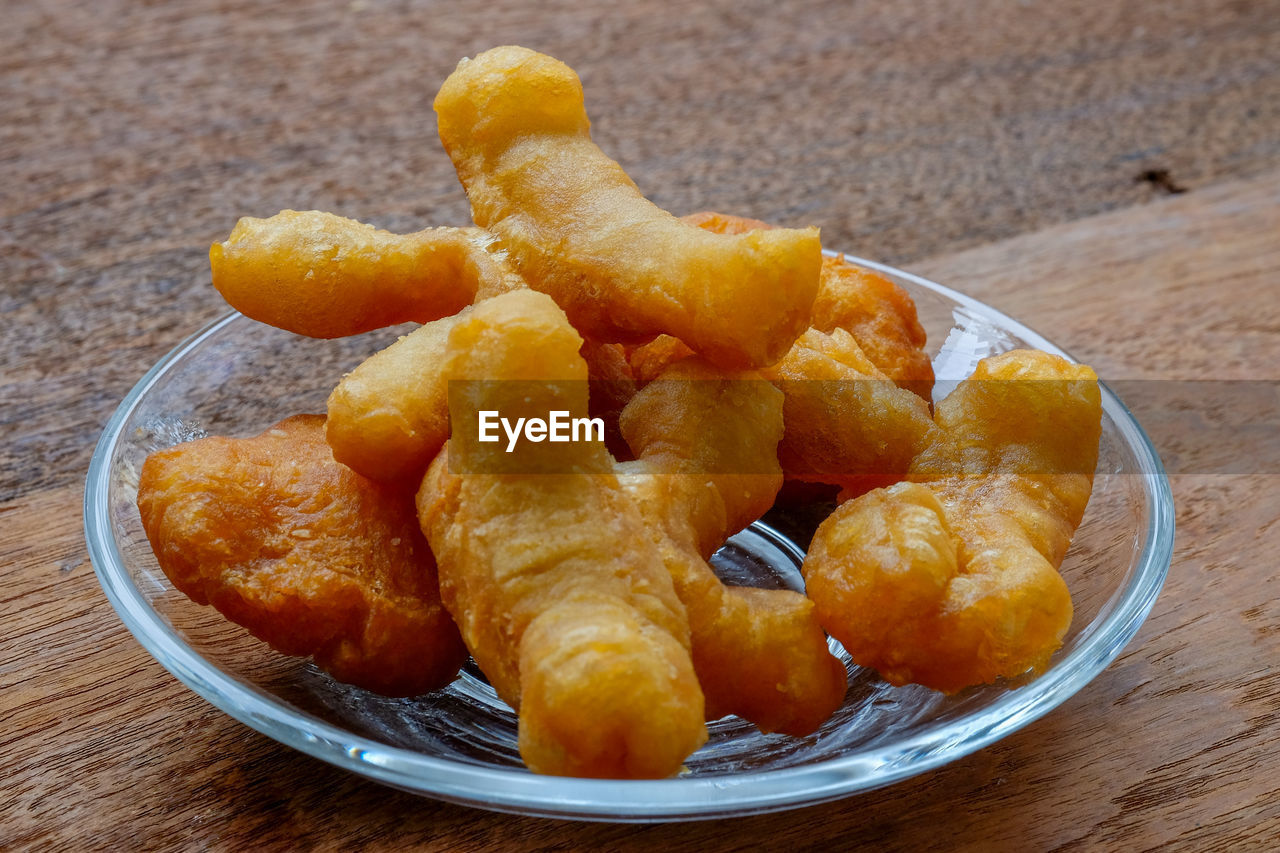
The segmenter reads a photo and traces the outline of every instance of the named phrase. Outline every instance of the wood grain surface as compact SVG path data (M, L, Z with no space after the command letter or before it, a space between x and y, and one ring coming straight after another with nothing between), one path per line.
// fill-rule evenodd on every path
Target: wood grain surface
M91 447L112 409L152 362L224 307L208 284L206 249L242 214L265 215L287 206L325 208L397 229L465 222L467 205L436 139L430 97L457 59L496 43L521 43L561 56L583 75L597 139L657 202L677 212L714 207L783 222L821 224L826 244L899 263L1005 309L1115 380L1280 380L1280 5L1274 2L852 3L551 4L295 3L50 3L9 3L0 33L0 312L5 319L0 366L0 849L332 848L533 849L848 849L1271 849L1280 835L1280 465L1260 459L1256 474L1226 474L1204 466L1173 474L1179 539L1167 586L1137 638L1111 667L1050 715L972 756L883 791L787 813L673 826L583 824L489 814L391 791L284 748L209 707L144 653L107 604L86 557L79 503Z

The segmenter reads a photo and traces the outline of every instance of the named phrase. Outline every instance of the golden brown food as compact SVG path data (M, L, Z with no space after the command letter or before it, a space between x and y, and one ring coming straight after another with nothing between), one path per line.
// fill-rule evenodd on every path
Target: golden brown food
M888 279L835 258L824 258L820 286L809 328L780 360L761 371L786 394L785 415L786 433L777 451L787 478L838 485L852 495L902 479L932 426L927 403L933 383L932 367L923 347L926 339L909 295ZM628 358L637 381L644 384L693 351L681 341L670 336L661 336L630 351ZM715 233L740 234L771 226L761 221L712 212L702 212L682 217L686 222Z
M846 687L845 667L831 655L811 602L798 592L724 586L706 561L728 536L757 519L771 504L783 480L774 450L782 432L781 393L753 372L723 373L695 357L673 365L636 395L622 414L622 429L638 460L618 466L621 481L638 503L689 615L694 665L705 695L709 719L734 713L765 730L798 735L810 734L840 706Z
M338 679L391 696L418 695L451 682L466 654L456 628L440 602L434 561L415 519L412 492L372 483L334 460L323 437L323 416L302 415L284 420L253 439L204 438L150 454L141 471L138 500L142 522L161 568L179 590L201 605L210 605L284 654L313 657L318 665Z
M336 459L366 476L385 482L418 481L449 436L448 389L443 367L448 336L464 312L429 322L366 359L342 379L329 396L326 436Z
M841 329L852 335L872 363L894 382L929 400L934 377L930 358L925 351L926 334L919 321L915 305L906 291L880 274L850 263L842 257L823 257L818 292L812 307L810 327L827 334ZM775 227L758 220L706 211L683 216L684 221L715 233L740 234L759 229Z
M926 401L891 380L873 364L850 333L838 327L829 334L809 328L779 362L760 371L784 393L785 434L777 450L786 478L837 485L854 494L902 480L933 425ZM674 363L689 356L690 350L676 338L664 336L631 351L628 361L639 383L651 381Z
M460 314L453 313L427 323L371 356L340 380L327 401L328 417L325 433L336 458L367 477L387 482L418 481L449 435L447 383L442 372L446 340ZM466 237L460 269L462 290L478 301L525 286L522 278L506 263L503 251L492 249L493 236L478 229L436 229L433 235L456 231ZM367 287L369 283L356 280L354 288ZM333 275L344 275L343 270L334 268Z
M874 668L892 684L914 682L947 692L1043 669L1070 626L1072 607L1068 591L1058 571L1089 498L1100 436L1100 396L1094 371L1042 352L1016 351L984 360L936 409L937 430L911 470L911 481L869 493L841 505L817 530L804 565L807 587L824 626L843 643L856 663Z
M817 229L779 229L757 220L706 212L677 219L646 200L621 168L592 142L579 79L564 63L521 47L500 47L460 63L435 98L440 136L471 202L475 226L397 235L327 213L285 211L267 220L245 218L210 253L215 287L245 315L305 335L334 338L407 322L426 324L362 363L332 390L326 417L296 416L251 439L205 439L151 455L143 469L137 505L161 566L179 588L288 654L311 655L335 677L393 695L413 695L448 683L468 649L502 698L518 710L520 755L534 772L591 777L666 778L707 740L706 719L735 713L765 731L810 735L842 704L846 669L829 651L824 627L894 685L914 681L947 691L1044 668L1071 623L1071 600L1058 571L1089 496L1100 431L1100 401L1094 372L1042 353L1020 352L988 359L930 415L933 374L915 304L888 278L820 252ZM714 550L773 505L784 484L841 488L842 504L817 530L803 569L810 594L724 586L708 564ZM572 422L572 440L557 438L555 419Z
M724 371L694 355L666 368L658 378L636 394L621 414L620 427L631 450L642 465L629 468L670 484L672 500L664 504L663 514L691 527L691 542L697 552L708 558L729 536L746 527L769 509L783 481L775 450L782 434L782 394L756 371Z
M685 758L706 740L703 698L690 657L688 619L636 505L619 485L603 442L519 441L508 453L507 444L476 441L479 411L494 410L506 417L544 417L558 409L576 418L587 415L587 367L579 352L583 342L549 296L521 290L477 305L450 333L445 372L455 385L450 401L453 437L428 470L418 495L419 518L439 561L442 599L456 619L471 653L503 699L518 709L520 755L535 772L594 777L661 778L677 772Z
M634 377L639 385L643 385L654 380L665 370L674 363L694 355L694 351L682 341L669 335L659 335L651 341L639 345L626 348L628 363Z
M630 457L630 451L620 432L619 421L622 411L637 391L637 385L623 347L619 345L585 340L581 352L587 364L589 393L589 416L600 418L604 423L606 449L616 458L625 459Z
M927 402L930 398L934 377L931 360L925 349L926 334L918 319L916 306L906 291L880 274L850 263L842 256L838 258L824 257L820 288L811 319L812 328L829 333L841 330L849 332L872 363L897 384L914 392Z
M810 328L779 363L761 372L784 392L785 435L777 451L788 478L836 484L854 493L903 480L933 427L928 406L920 397L895 384L870 361L851 334L840 328L830 334Z
M807 326L822 264L817 230L764 230L735 236L714 234L684 223L646 200L623 170L591 141L580 81L569 67L550 57L519 47L500 47L461 62L435 98L440 135L468 195L475 223L496 233L529 286L552 295L581 333L599 341L635 342L663 333L675 335L716 365L750 368L775 362Z
M471 310L467 308L455 315L427 323L365 360L340 380L328 399L326 435L336 459L368 477L385 482L418 481L450 435L448 385L443 368L449 332ZM581 352L587 361L591 416L604 420L606 448L625 452L617 424L620 411L636 390L620 346L586 341Z
M748 233L752 231L773 229L778 227L761 220L721 213L713 211L700 211L680 217L683 221L713 233L736 235Z
M241 218L225 242L212 244L210 258L214 285L230 305L253 319L296 333L319 338L342 337L407 322L423 323L453 314L474 300L522 286L519 278L492 247L493 236L477 228L435 228L400 236L329 212L287 210L267 219Z

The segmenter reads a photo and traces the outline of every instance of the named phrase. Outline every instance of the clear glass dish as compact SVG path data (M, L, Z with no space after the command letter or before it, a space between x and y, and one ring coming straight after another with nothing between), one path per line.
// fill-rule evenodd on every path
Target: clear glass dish
M499 811L576 819L654 821L745 815L813 804L888 785L971 753L1042 716L1071 696L1112 661L1140 627L1163 584L1173 548L1174 518L1171 493L1158 456L1124 405L1104 386L1102 447L1092 500L1062 571L1072 591L1076 616L1063 646L1043 675L945 696L918 686L894 688L852 664L833 641L850 673L844 706L811 737L765 736L733 716L709 724L710 738L676 778L659 781L607 781L537 776L523 769L516 750L516 719L471 666L446 690L416 699L387 699L336 683L305 661L278 655L209 608L195 605L173 589L154 561L135 506L138 471L147 452L203 434L252 435L291 413L323 411L330 387L362 358L394 339L395 329L334 341L300 338L231 313L195 334L155 365L127 395L107 425L89 466L84 508L88 550L100 583L123 622L153 656L190 688L233 717L284 744L371 779L427 796ZM929 334L941 395L982 357L1023 345L1062 353L1041 336L1003 314L950 289L873 262L849 258L892 277L913 296ZM803 550L772 526L759 524L736 536L715 558L725 579L797 587Z

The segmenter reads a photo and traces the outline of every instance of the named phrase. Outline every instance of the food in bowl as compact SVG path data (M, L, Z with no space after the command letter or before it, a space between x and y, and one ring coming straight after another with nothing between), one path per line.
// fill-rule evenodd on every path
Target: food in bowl
M358 477L416 497L418 520L439 568L439 594L469 651L503 698L519 710L521 755L535 772L630 779L670 777L706 738L704 719L734 712L765 730L801 736L816 730L843 700L844 668L829 652L824 633L879 632L854 653L894 682L917 680L946 691L1042 668L1066 632L1071 607L1051 581L1088 494L1088 480L1073 480L1075 503L1034 514L1037 495L1060 497L1051 472L1023 466L1002 501L983 501L1010 451L1033 446L1056 460L1053 434L1022 442L1013 406L974 423L948 414L1001 375L1002 365L1040 363L1036 354L1010 355L929 411L931 374L910 300L886 280L820 254L816 230L749 227L729 216L683 222L643 199L623 171L590 142L578 78L563 63L522 48L500 48L462 63L437 98L442 137L472 202L477 225L406 241L453 253L449 263L423 249L428 283L418 284L398 238L324 214L289 215L239 226L227 243L213 248L214 282L234 306L298 332L329 337L411 319L428 323L359 367L334 390L325 424L328 448L301 466L349 466ZM785 478L835 484L848 499L822 530L811 570L814 595L725 587L705 564L712 551L770 506ZM985 644L948 631L969 630L972 618L943 619L954 597L977 614L989 613L971 570L990 546L1022 561L999 576L997 620L1019 650L988 668ZM579 439L557 440L557 416L592 427L591 383L611 382L616 420ZM1038 413L1096 442L1100 410L1047 397ZM178 465L172 488L139 494L146 514L200 490L207 473ZM201 521L193 518L189 543L179 523L152 539L158 553L197 549ZM251 583L270 599L273 572L247 573L228 561L217 584ZM876 596L821 597L869 574ZM901 628L928 610L931 648ZM1036 377L1093 381L1055 362ZM900 658L922 647L939 662L900 666ZM935 457L970 464L962 471L934 471ZM603 443L607 431L624 439L616 458ZM929 582L938 594L929 601L916 588ZM317 651L275 642L285 652ZM259 275L269 286L243 287ZM266 539L290 532L245 533ZM996 636L988 623L975 636Z

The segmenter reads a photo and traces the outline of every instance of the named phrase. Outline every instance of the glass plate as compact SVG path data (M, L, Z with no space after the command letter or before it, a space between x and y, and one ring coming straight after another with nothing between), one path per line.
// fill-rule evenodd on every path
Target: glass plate
M1038 677L978 687L948 697L918 686L892 687L851 663L836 642L831 646L849 668L849 688L842 708L811 737L765 735L734 717L709 723L710 739L676 778L658 781L607 781L538 776L523 769L516 750L516 719L471 664L446 690L413 699L388 699L337 683L305 661L278 655L212 610L195 605L175 590L156 565L135 506L138 470L148 452L205 434L252 435L294 412L324 412L327 394L342 374L393 339L398 329L332 341L301 338L231 313L190 337L150 370L119 405L96 447L86 482L85 523L89 554L103 588L125 625L163 666L215 706L273 739L353 772L416 793L491 810L579 819L657 821L753 814L828 801L896 782L971 753L1046 714L1078 690L1117 656L1148 614L1167 573L1174 537L1173 501L1159 458L1139 425L1106 386L1099 467L1088 511L1061 571L1073 593L1075 620L1050 668ZM852 262L886 273L914 297L931 342L940 396L985 356L1024 345L1062 354L1061 350L1027 327L960 293L879 264L851 257ZM803 550L773 526L759 523L730 540L714 561L726 578L797 587ZM793 517L775 524L800 540Z

